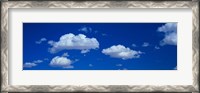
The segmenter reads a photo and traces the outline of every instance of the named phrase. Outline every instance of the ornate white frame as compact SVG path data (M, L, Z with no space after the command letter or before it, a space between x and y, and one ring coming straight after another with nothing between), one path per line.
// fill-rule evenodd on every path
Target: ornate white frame
M199 5L198 7L199 2L197 1L158 1L160 2L152 1L2 1L1 14L1 76L2 80L1 85L1 92L6 92L4 93L11 92L83 92L136 92L199 92L199 37ZM8 9L11 8L191 8L192 10L192 16L193 24L192 22L193 27L192 31L193 35L193 46L192 44L193 50L193 70L193 85L163 85L165 86L157 85L103 85L88 85L80 86L68 85L60 86L62 85L57 86L51 85L23 85L17 86L9 85L8 82L8 77L9 79L8 72L8 50L8 34L9 30L8 23Z

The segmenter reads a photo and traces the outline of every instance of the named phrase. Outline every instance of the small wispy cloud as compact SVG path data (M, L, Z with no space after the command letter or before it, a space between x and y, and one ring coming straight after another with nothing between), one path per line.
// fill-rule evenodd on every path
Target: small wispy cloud
M108 35L104 33L100 34L103 36L107 36Z
M28 68L30 68L36 66L38 65L36 63L26 62L27 63L23 64L23 67Z
M44 61L42 60L37 60L33 61L33 63L42 63Z
M116 66L124 66L121 64L116 64Z
M50 60L48 58L44 58L45 61Z
M96 31L95 29L94 33L98 33L97 29Z
M79 29L77 30L79 31L87 33L92 32L92 28L90 27L84 26Z
M38 64L43 62L43 60L35 60L31 62L25 62L23 65L23 67L30 68L38 65Z
M47 39L45 38L41 38L40 40L35 42L36 44L40 44L45 41L47 41Z
M68 57L69 55L67 52L65 54L64 52L62 56L64 57Z
M98 32L98 30L96 30L88 26L82 26L82 27L78 29L78 31L86 33L92 33L97 34ZM107 34L102 34L102 36L105 35Z
M89 64L89 67L93 67L93 65L91 64Z
M79 59L75 59L74 62L80 61L79 60Z
M153 47L156 49L160 49L161 48L157 46Z
M86 49L85 50L81 50L81 52L82 54L90 52L90 50Z
M144 42L142 45L142 47L148 47L150 44L148 42Z
M135 44L130 45L133 47L137 47L137 45Z

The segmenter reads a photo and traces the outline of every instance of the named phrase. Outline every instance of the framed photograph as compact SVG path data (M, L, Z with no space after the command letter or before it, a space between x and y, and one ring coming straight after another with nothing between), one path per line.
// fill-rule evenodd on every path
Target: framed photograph
M199 92L199 34L199 1L193 1L110 1L25 1L5 1L1 3L1 78L2 76L1 92Z

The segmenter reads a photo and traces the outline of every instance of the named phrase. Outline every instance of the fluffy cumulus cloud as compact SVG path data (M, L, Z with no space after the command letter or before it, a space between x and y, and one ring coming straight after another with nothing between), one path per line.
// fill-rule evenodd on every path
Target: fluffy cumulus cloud
M72 60L71 60L66 57L60 56L62 57L59 56L57 56L53 58L50 63L50 66L57 67L69 68L73 68L74 67L70 64L72 64Z
M36 63L26 62L23 66L23 67L30 68L38 65Z
M58 42L52 41L47 42L52 46L49 50L51 53L55 53L60 51L63 50L71 50L73 49L85 51L83 53L87 52L91 49L95 49L99 48L99 43L96 38L88 38L83 34L73 35L75 34L70 33L68 34L66 34L60 37L60 40Z
M125 46L121 45L114 45L109 48L105 49L102 50L102 52L103 54L108 55L111 57L116 58L120 58L124 60L129 59L135 58L139 58L141 56L139 55L143 53L140 51L131 50L131 49L127 47L127 49Z
M40 44L45 41L47 41L47 39L45 38L41 38L40 40L35 42L36 44Z
M166 23L166 24L158 28L158 32L163 32L165 35L164 39L160 42L160 44L161 46L166 45L177 45L177 23Z

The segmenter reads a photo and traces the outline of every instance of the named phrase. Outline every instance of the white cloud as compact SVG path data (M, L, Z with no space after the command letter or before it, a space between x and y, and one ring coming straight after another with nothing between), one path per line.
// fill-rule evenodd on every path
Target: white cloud
M155 45L155 49L160 49L160 47L156 46Z
M52 45L52 46L56 43L52 40L51 40L47 42L49 43L48 44Z
M116 64L116 66L122 66L122 64Z
M163 32L165 35L164 39L161 41L160 40L160 44L161 46L166 45L177 45L177 23L166 23L166 24L158 28L158 32Z
M75 59L74 62L80 61L79 60L79 59Z
M40 44L45 41L47 41L47 39L45 38L41 38L40 40L35 42L36 44Z
M23 67L30 68L36 66L37 66L37 64L29 62L26 62L23 66Z
M107 34L103 33L102 32L102 36L107 36Z
M30 68L34 66L37 66L38 64L43 62L43 60L35 60L31 62L26 62L23 66L23 67L27 67Z
M37 60L33 61L33 63L42 63L44 61L42 60Z
M132 44L132 47L137 47L137 45L136 44Z
M166 45L177 45L177 34L176 33L172 33L165 36L165 37L160 43L161 46Z
M93 65L91 64L89 64L89 67L93 67Z
M68 57L69 55L67 52L65 54L64 52L62 56L64 57Z
M44 60L50 60L48 58L44 58Z
M57 56L53 58L50 63L50 66L57 67L69 68L73 68L73 66L71 66L72 62L72 60L71 60L66 57L63 57Z
M114 45L109 48L105 49L102 50L102 52L103 54L108 55L111 57L116 58L120 58L124 60L129 59L135 58L139 58L141 56L139 55L143 53L139 51L131 50L131 49L127 47L127 49L125 46L121 45Z
M90 52L91 51L87 49L85 50L81 50L81 52L82 54Z
M58 51L65 50L69 50L73 49L80 50L86 50L95 49L99 48L99 43L96 38L87 38L85 35L81 34L75 35L71 33L67 34L66 34L60 37L60 40L57 42L51 41L47 42L53 47L48 50L52 53L60 52Z
M98 32L99 31L95 30L88 26L83 26L79 29L78 30L78 31L86 33L93 33L97 34Z
M79 31L86 32L84 33L92 32L92 28L90 27L84 26L79 29L77 30Z
M150 44L148 42L144 42L142 46L143 47L148 47Z
M95 29L94 33L98 33L97 29L96 31Z

